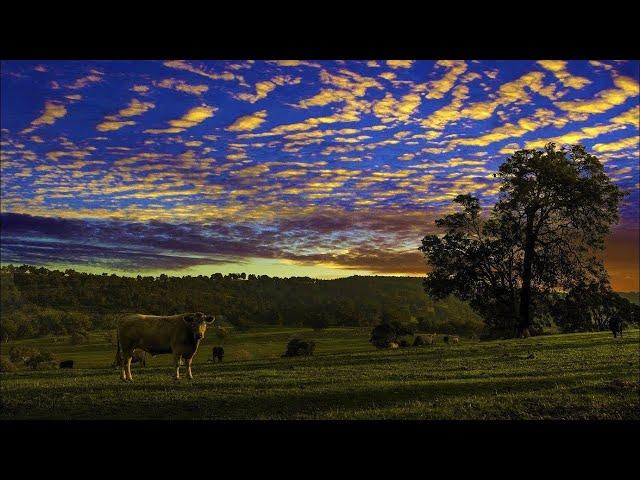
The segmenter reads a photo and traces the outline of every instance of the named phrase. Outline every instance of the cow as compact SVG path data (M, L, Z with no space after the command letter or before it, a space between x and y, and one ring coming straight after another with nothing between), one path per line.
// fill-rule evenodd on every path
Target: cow
M72 360L64 360L59 363L59 368L62 369L72 369L74 365L74 361Z
M612 331L614 338L617 338L618 334L622 337L623 329L623 323L622 319L618 316L615 316L610 319L609 324L610 330Z
M146 362L147 352L139 349L134 349L131 362L132 364L141 363L142 367L146 367ZM116 352L115 359L111 367L121 367L120 358L119 352Z
M224 352L224 348L221 346L217 346L212 348L212 361L215 363L216 359L220 362L224 361L223 360Z
M193 379L191 367L193 358L200 342L204 337L207 327L213 324L215 317L199 312L166 316L160 316L136 314L128 315L119 321L117 329L117 351L121 361L121 380L132 382L131 365L134 350L139 349L153 355L173 353L174 357L175 373L175 380L179 381L181 360L184 359L187 367L188 378Z

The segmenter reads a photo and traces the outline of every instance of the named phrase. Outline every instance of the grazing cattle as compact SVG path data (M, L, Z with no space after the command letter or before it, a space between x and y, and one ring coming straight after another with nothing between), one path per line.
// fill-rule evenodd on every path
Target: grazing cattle
M312 356L315 346L315 342L312 340L304 340L293 338L287 345L287 349L283 357L306 356Z
M400 340L399 345L399 347L404 348L406 348L410 346L408 342L409 341L402 339L404 340Z
M450 339L453 344L455 344L459 343L459 337L457 336L452 336L451 339Z
M193 378L191 369L192 361L200 342L204 337L207 327L213 323L214 317L200 312L167 316L159 316L135 314L126 316L119 322L117 330L118 344L118 353L121 357L121 377L123 381L132 381L131 366L134 349L140 349L152 355L173 353L175 362L175 379L180 380L179 370L181 359L185 360L189 379Z
M612 331L614 338L617 338L618 334L622 337L623 329L623 322L621 318L617 316L614 317L609 320L609 326L611 331Z
M414 340L413 345L414 347L418 346L422 346L426 344L426 342L423 336L421 335L417 335Z
M397 349L399 348L399 344L395 342L390 342L387 348L390 349Z
M224 348L220 346L217 346L212 349L212 359L214 363L217 359L220 363L221 362L223 361L224 353Z
M444 336L443 339L444 343L448 344L449 342L449 336Z
M72 369L74 365L74 361L72 360L64 360L66 361L61 361L59 364L59 368L62 369Z

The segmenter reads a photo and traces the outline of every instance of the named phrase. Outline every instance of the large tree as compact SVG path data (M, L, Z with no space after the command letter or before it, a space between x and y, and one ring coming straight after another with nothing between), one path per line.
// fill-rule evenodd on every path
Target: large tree
M604 249L604 241L612 225L618 221L618 208L624 193L610 181L598 159L579 145L560 149L549 143L543 150L518 150L502 164L495 175L501 183L498 200L487 216L482 214L479 201L470 195L459 195L454 201L462 206L462 211L448 215L435 222L445 235L426 235L420 248L432 270L423 283L427 292L438 299L453 294L470 302L492 327L504 330L513 329L519 336L529 336L535 306L555 291L571 290L582 284L607 281L607 274L599 254Z

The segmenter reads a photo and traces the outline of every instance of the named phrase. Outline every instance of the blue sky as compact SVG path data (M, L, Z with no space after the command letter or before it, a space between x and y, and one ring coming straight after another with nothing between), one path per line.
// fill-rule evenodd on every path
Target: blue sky
M581 143L600 158L614 181L630 193L623 206L621 224L612 238L608 265L615 285L624 290L637 285L637 260L638 214L638 111L639 65L637 61L311 61L3 61L1 74L3 262L64 266L93 271L195 273L239 271L283 276L300 275L327 277L355 274L422 274L426 267L416 249L422 236L433 230L433 220L450 209L451 199L459 193L473 193L487 206L495 201L497 189L491 174L514 149L541 147L550 140L560 144Z

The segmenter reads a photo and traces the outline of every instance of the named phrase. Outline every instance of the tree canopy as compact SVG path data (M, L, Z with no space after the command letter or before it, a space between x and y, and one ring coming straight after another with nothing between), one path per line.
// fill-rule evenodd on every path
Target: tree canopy
M624 194L607 176L600 161L579 145L560 149L549 143L543 150L518 150L502 164L495 176L500 180L500 194L497 202L484 216L478 199L468 195L458 195L454 201L462 210L436 220L436 224L445 234L424 236L420 248L432 270L424 281L425 290L435 298L443 298L451 294L468 301L494 330L528 336L538 307L541 313L552 292L581 289L590 284L603 284L608 289L608 278L600 253L612 225L618 222L618 208Z

